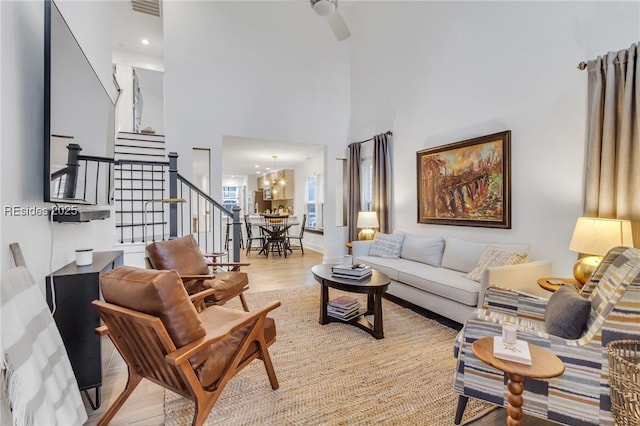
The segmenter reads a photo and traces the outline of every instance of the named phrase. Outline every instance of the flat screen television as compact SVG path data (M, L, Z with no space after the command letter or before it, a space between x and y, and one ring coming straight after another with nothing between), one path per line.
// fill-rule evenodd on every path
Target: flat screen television
M44 75L44 202L96 205L113 204L113 158L115 134L115 104L70 29L54 1L45 0Z

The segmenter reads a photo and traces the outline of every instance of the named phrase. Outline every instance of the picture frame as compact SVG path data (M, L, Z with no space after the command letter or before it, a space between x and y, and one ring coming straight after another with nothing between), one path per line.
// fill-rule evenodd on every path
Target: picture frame
M511 229L511 130L501 132L423 150L417 152L417 223L483 227Z

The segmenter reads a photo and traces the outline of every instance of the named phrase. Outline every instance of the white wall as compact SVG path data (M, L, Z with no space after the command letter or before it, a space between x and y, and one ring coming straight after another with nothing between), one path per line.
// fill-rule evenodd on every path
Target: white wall
M118 131L133 132L133 84L132 79L133 67L141 68L160 72L164 72L164 66L163 59L158 57L143 55L136 53L119 49L113 49L112 54L112 61L116 66L116 78L121 89L121 93L119 101L117 105L116 120L116 128ZM155 131L158 134L164 134L164 116L162 130Z
M349 79L349 43L337 43L324 21L314 14L306 2L164 2L166 134L167 150L179 152L178 164L191 164L191 146L206 146L211 148L213 161L212 196L220 199L221 144L223 135L328 145L327 159L342 156L349 137L350 92ZM340 258L344 252L344 229L329 225L325 232L326 254ZM326 172L328 189L334 188L334 162L330 162ZM333 192L329 192L325 216L335 218Z
M578 63L609 51L627 48L639 38L640 15L639 2L608 2L362 2L350 8L347 17L351 30L351 123L353 140L362 140L387 130L393 130L394 228L424 234L442 234L482 241L531 242L533 259L553 259L555 274L569 276L577 255L567 249L576 219L582 213L583 197L587 72L576 69ZM416 151L495 132L512 129L512 230L416 224Z
M316 174L325 176L325 163L335 163L332 161L327 161L323 157L316 157L306 161L295 168L294 173L295 179L294 214L301 224L305 213L305 189L306 177ZM317 251L324 251L325 245L324 235L310 232L304 232L304 246ZM324 221L325 230L335 228L335 219L328 220L325 208ZM335 194L335 185L327 190L327 194ZM329 195L325 195L325 204L326 199ZM325 177L325 186L326 184L326 175ZM334 199L335 196L331 195Z
M116 90L112 82L111 55L106 55L106 51L111 52L111 39L112 13L110 1L104 0L83 1L73 0L54 0L68 25L103 84L115 101Z
M50 256L53 271L74 259L74 249L84 247L92 247L96 250L110 250L114 240L114 226L113 219L76 225L64 224L50 224L45 216L10 216L5 213L5 207L52 207L43 202L43 86L44 2L1 1L0 5L1 13L1 111L1 146L2 180L0 197L3 211L0 217L1 233L2 271L13 265L8 248L9 243L17 242L21 245L26 261L35 280L44 287L44 277L49 272ZM94 66L99 75L111 84L111 60L110 5L105 2L92 2L90 9L82 2L64 2L63 14L72 12L74 19L67 20L73 30L76 23L85 28L91 28L96 31L85 38L77 35L89 58L95 58ZM54 248L52 253L50 249L52 236Z

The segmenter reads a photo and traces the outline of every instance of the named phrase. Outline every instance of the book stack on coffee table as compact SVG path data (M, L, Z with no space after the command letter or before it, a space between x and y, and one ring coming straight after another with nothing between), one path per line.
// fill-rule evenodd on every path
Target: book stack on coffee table
M359 311L360 305L359 301L354 298L349 296L344 295L329 301L327 308L327 314L332 317L345 321L347 321L356 317L359 315Z
M363 279L368 277L371 275L372 271L370 266L363 264L356 264L352 265L336 265L332 267L332 276L340 278L359 279Z

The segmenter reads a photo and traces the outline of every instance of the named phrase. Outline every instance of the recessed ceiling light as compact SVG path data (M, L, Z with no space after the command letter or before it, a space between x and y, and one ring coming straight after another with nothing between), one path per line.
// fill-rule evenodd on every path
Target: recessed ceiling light
M149 40L147 39L143 39L141 40L142 44L147 45L149 44Z
M259 165L256 165L253 167L258 168L259 168Z

